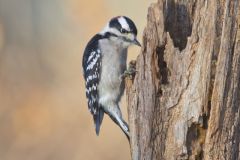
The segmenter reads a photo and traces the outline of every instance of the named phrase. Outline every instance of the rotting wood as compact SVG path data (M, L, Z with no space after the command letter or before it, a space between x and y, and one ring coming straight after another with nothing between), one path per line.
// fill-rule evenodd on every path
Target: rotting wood
M133 81L128 78L126 83L129 119L129 123L131 134L130 146L131 145L132 160L155 160L164 159L168 160L183 159L203 159L210 160L221 159L234 160L239 159L240 125L240 60L239 21L240 13L239 0L232 1L230 0L195 0L191 1L185 0L160 0L149 7L147 25L144 31L142 53L138 56L136 65L137 73Z

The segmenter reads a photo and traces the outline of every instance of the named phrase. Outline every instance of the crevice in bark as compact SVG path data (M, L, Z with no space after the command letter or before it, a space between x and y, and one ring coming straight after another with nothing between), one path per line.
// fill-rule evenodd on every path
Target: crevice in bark
M159 73L155 73L159 76L156 76L159 78L162 85L168 84L168 70L166 61L164 59L164 55L165 45L161 45L163 46L160 46L156 48L156 52L158 57L158 61Z
M214 84L216 75L216 71L217 55L216 57L213 53L212 56L211 64L210 77L211 75L210 80L209 88L208 97L208 101L206 109L205 107L205 112L207 116L207 119L209 119L211 108L211 103L213 91ZM219 45L218 47L220 47Z
M146 53L147 47L147 41L146 37L143 37L143 45L142 43L143 46L142 53ZM145 63L146 65L145 60L145 56L144 55L140 55L143 57L143 62L144 66L143 69L144 69L143 76L145 80Z
M204 153L203 149L205 141L207 129L208 127L208 121L209 117L205 114L201 116L200 119L199 123L192 123L190 127L188 129L186 141L187 150L188 154L188 159L202 160L204 157L203 158Z
M174 46L180 50L181 51L186 48L187 42L187 38L192 35L192 30L193 16L190 16L187 8L185 4L180 4L173 1L167 1L165 5L167 5L166 10L164 10L163 15L164 13L165 21L164 28L167 33L168 31L171 38L173 41ZM193 5L192 8L195 8L195 5Z

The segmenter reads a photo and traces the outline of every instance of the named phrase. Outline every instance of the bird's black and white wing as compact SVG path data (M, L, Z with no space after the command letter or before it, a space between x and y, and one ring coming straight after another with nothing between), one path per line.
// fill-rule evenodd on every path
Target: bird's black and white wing
M82 65L84 73L85 82L86 88L86 95L88 99L88 107L93 116L97 135L99 134L100 126L101 125L104 114L104 112L99 103L99 100L98 87L101 76L101 66L102 54L100 49L99 48L98 43L101 38L102 40L102 35L97 34L90 40L85 49L83 57Z

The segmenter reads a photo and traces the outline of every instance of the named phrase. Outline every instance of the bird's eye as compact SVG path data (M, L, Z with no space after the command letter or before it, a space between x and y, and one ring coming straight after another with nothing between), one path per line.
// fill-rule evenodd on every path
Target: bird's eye
M126 29L122 28L121 27L120 32L126 34L124 33L128 33L128 31Z

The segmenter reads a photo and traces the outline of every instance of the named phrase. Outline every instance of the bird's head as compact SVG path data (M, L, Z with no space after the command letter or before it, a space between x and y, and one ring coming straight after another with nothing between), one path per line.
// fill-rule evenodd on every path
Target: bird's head
M137 29L133 21L129 18L125 16L119 16L111 19L104 29L103 29L101 33L111 40L116 43L118 43L126 47L130 46L131 45L136 45L141 46L141 45L137 39Z

